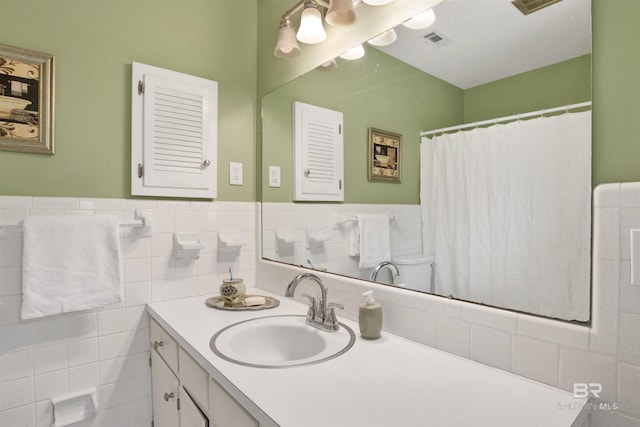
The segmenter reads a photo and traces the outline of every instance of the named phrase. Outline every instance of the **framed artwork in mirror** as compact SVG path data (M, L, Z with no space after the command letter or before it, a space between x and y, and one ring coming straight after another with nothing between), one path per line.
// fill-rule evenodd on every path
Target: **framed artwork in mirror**
M400 168L402 135L374 128L369 128L368 133L368 181L375 181L401 183L401 178Z
M49 54L41 53L0 44L0 150L34 153L54 154L54 137L53 133L54 119L54 56Z

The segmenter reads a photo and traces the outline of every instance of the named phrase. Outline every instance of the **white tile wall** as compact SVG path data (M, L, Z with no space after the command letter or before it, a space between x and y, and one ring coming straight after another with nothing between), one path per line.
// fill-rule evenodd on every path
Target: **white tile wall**
M269 259L300 265L306 265L309 258L316 268L326 268L330 271L338 271L353 277L369 277L371 269L361 271L358 267L358 258L348 256L348 231L350 224L343 220L359 213L378 213L396 216L390 224L391 251L392 257L422 254L422 236L414 230L421 228L421 217L419 205L333 204L269 203L264 203L262 207L262 236L264 248L264 256ZM280 228L287 228L297 236L298 241L289 246L277 245L276 230ZM307 248L307 230L315 231L320 230L330 238L317 247Z
M27 215L111 213L130 220L137 208L153 208L155 222L152 236L142 238L126 228L122 233L125 302L110 307L25 322L18 319L21 289L20 278L22 245L20 232L0 230L0 426L49 426L52 421L52 395L97 386L101 409L90 425L99 427L122 426L137 427L148 426L151 415L148 327L143 305L150 301L214 293L230 267L259 287L282 294L287 283L300 269L276 263L259 262L257 276L254 263L260 256L255 203L53 198L0 196L0 223L17 223ZM320 273L330 290L329 299L346 305L342 315L355 320L362 291L373 289L385 308L385 330L407 338L569 390L575 382L600 382L603 386L602 400L616 405L593 409L588 427L640 427L640 287L629 283L628 228L640 226L640 183L601 185L594 194L593 325L589 328L455 301ZM205 246L200 258L193 262L176 261L171 257L173 231L198 231ZM238 254L218 251L217 232L238 232L248 243Z
M629 284L629 228L640 228L640 183L603 184L594 191L593 281L592 288L592 326L588 327L490 308L417 293L409 292L357 280L318 273L329 288L329 300L345 304L344 316L356 320L360 293L373 288L377 300L383 304L386 331L552 385L572 391L574 382L598 382L604 387L600 398L592 408L588 423L589 427L640 427L640 286ZM263 288L283 295L286 285L301 269L264 261L257 265Z
M26 321L20 321L22 237L21 231L0 229L0 427L50 426L53 421L51 397L96 386L100 410L96 418L86 425L94 427L149 427L151 416L148 321L145 311L146 302L209 294L217 291L222 276L226 276L230 267L249 284L255 281L257 207L255 203L158 201L152 200L60 198L0 196L0 224L17 224L28 215L114 214L124 220L133 219L136 208L153 209L153 235L141 237L137 230L124 228L121 233L125 299L122 303L98 309ZM205 247L199 260L175 260L172 256L172 233L177 232L198 232ZM233 254L219 254L217 236L218 231L240 233L248 244Z

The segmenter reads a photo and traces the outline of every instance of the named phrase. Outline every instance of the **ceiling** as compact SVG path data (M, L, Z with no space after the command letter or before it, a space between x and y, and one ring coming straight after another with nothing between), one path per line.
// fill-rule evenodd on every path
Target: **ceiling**
M377 48L384 52L458 87L465 89L587 54L591 52L591 0L564 0L525 16L508 0L447 0L433 7L437 18L435 24L425 30L410 30L401 25L395 28L399 39L390 46ZM424 37L434 32L444 39L436 44Z

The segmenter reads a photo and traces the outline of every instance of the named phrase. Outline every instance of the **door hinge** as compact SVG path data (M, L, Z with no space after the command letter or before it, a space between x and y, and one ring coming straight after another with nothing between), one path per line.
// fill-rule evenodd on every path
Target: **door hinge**
M180 411L180 398L178 398L177 401L177 410Z
M149 357L148 364L149 362L149 367L152 367L152 357Z
M145 85L143 81L141 80L139 80L138 83L138 94L141 95L145 92Z
M144 165L140 163L138 165L138 177L141 178L144 176Z
M342 134L342 126L343 125L339 124L339 134Z
M151 420L151 427L154 427L154 420Z
M339 190L342 190L342 180L339 180Z

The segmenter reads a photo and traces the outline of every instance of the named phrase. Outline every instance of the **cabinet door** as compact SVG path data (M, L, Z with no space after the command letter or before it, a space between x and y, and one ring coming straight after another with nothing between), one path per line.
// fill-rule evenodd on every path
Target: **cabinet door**
M151 350L152 364L152 393L153 411L154 427L175 427L179 426L179 414L178 409L179 385L178 380L156 351Z
M295 201L344 201L344 171L343 136L342 131L343 113L312 105L294 101L294 142L293 146L294 164L294 175L293 188Z
M183 387L181 385L180 390L180 427L208 427L209 424L207 419Z
M215 381L212 378L209 384L209 400L210 398L209 406L211 423L211 427L259 427L258 422Z
M209 401L208 396L208 386L209 376L205 370L181 347L179 350L179 374L181 386L185 389L191 398L195 403L203 412L207 413Z

